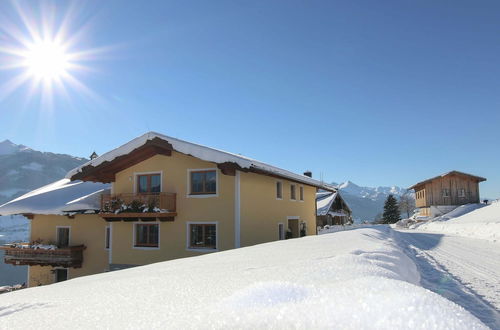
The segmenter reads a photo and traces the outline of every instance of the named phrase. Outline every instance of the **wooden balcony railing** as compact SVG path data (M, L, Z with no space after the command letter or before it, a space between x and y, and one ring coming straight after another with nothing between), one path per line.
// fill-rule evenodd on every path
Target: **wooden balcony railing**
M8 244L0 247L1 250L4 250L4 262L8 264L19 265L34 265L72 268L80 268L83 261L83 251L86 247L84 245L72 246L64 248L50 249L33 248L28 244Z
M100 213L102 217L109 221L116 221L123 220L127 221L138 220L155 220L155 218L165 221L173 221L173 217L177 216L176 209L176 193L171 193L162 192L160 193L125 193L112 195L108 194L101 195L101 208Z

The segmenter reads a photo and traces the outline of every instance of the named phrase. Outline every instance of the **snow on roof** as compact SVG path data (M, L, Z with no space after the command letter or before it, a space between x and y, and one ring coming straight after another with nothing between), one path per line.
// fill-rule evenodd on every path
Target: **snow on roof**
M328 195L323 194L317 198L317 215L319 216L326 215L330 209L332 204L337 196L338 192L333 192L335 193L326 194Z
M290 328L315 329L488 329L478 319L465 309L445 298L420 286L420 278L417 266L400 248L390 228L383 225L329 234L279 241L200 256L157 263L145 266L81 277L50 285L22 290L0 295L1 327L7 329L66 329L69 323L73 329L90 329L95 328L118 329L166 328L177 329L286 329Z
M63 214L69 212L92 210L98 210L100 207L100 195L111 187L107 184L90 182L74 181L67 179L60 180L32 191L0 206L0 215L25 214Z
M90 166L96 167L105 162L109 162L120 156L125 155L142 146L147 142L156 138L161 139L171 144L174 150L184 154L191 155L202 160L219 164L228 162L236 164L245 169L254 169L314 186L331 191L334 187L309 177L291 172L250 158L232 153L193 143L154 132L149 132L130 141L125 144L106 153L68 172L65 178L70 178L82 171L83 167Z

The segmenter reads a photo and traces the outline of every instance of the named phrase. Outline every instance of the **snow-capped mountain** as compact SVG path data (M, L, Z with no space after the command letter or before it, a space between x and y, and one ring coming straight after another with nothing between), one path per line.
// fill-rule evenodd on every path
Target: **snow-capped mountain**
M8 140L0 142L0 205L34 189L35 189L64 177L69 170L78 166L87 161L86 159L63 154L58 154L47 152L40 152L23 145L18 145ZM10 217L0 217L0 239L5 240L27 239L27 223Z
M359 186L349 180L341 184L332 183L337 186L338 186L342 196L346 201L352 210L354 219L358 221L372 221L379 214L383 211L384 203L389 194L393 194L394 196L399 197L405 192L405 189L397 186L385 187L381 186L377 187L367 187Z
M8 140L0 142L0 205L27 192L61 178L71 169L80 165L86 161L86 159L63 154L58 154L47 152L40 152L23 145L18 145Z

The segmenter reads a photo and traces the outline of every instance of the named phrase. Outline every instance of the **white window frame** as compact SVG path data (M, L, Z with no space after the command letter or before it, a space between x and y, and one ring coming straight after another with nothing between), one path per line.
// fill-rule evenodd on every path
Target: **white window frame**
M466 196L466 194L465 189L461 188L463 189L458 189L458 190L457 194L459 198L465 198Z
M276 180L275 185L275 190L276 188L275 194L276 200L283 200L283 194L284 188L283 190L284 185L282 180ZM280 183L281 193L281 198L278 197L278 193L277 186L278 188L278 183Z
M443 190L442 188L442 197L444 198L448 198L450 197L450 193L449 189L444 188Z
M186 250L189 251L204 253L211 252L218 252L219 250L219 230L218 221L190 221L186 222ZM207 225L214 224L216 227L216 248L214 249L202 248L191 248L190 245L190 225L194 224L193 225L199 224L203 224Z
M298 197L299 202L304 202L305 197L304 196L304 186L302 185L298 185L299 189L298 194L299 192L299 199Z
M104 227L104 249L106 250L110 250L111 246L111 227L112 226L108 225ZM109 242L107 242L107 232L109 229ZM106 245L109 245L109 247L106 247Z
M139 175L143 175L160 174L160 192L163 192L163 172L161 169L160 171L156 171L140 172L134 172L133 175L133 191L134 193L138 193L138 177Z
M278 224L278 240L285 240L286 236L285 229L285 224L281 222L279 223Z
M219 195L219 170L216 168L193 168L191 169L187 169L187 183L186 198L205 198L218 197ZM216 174L216 193L212 194L191 194L191 172L206 171L212 171L214 170Z
M290 201L297 201L297 185L292 183L290 185L290 191L289 189L290 197ZM295 198L292 198L292 187L294 187Z
M59 236L58 238L59 232L58 228L67 228L69 229L68 238L68 247L71 246L71 226L56 226L56 246L59 240Z
M150 221L146 222L140 221L136 221L138 222L133 222L133 233L132 244L132 248L138 250L159 250L161 245L161 223L158 221ZM138 224L142 225L153 224L157 224L158 226L158 246L156 247L148 247L136 246L136 225L139 225Z

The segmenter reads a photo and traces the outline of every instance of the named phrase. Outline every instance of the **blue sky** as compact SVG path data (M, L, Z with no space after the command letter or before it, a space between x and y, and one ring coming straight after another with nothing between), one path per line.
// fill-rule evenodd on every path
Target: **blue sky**
M88 70L74 72L74 76L92 91L92 96L77 88L67 88L66 93L54 88L52 106L40 101L42 91L34 89L28 99L29 85L23 85L7 95L0 95L0 137L41 150L87 157L94 149L100 154L150 130L241 154L298 172L310 169L316 178L337 182L348 180L367 186L390 185L408 186L418 181L454 169L487 177L488 181L481 184L482 196L500 197L499 149L500 133L500 1L136 1L107 1L80 2L68 28L69 34L81 31L72 50L99 49L93 58L81 61ZM73 3L61 1L46 1L35 7L28 7L29 2L19 3L33 21L40 21L41 12L53 12L55 25L64 18ZM5 31L23 25L11 3L2 1L0 11L10 19L0 19L0 48L8 47L13 40ZM0 70L0 86L18 74L20 69Z

